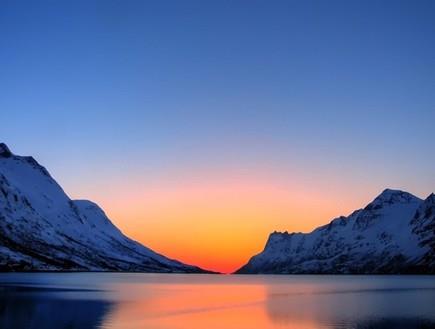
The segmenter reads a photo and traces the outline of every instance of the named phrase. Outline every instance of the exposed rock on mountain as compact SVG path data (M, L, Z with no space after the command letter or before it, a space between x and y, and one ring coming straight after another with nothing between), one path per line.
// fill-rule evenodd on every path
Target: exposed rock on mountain
M5 144L0 143L0 270L7 271L40 270L55 270L134 271L157 272L204 272L200 268L169 259L126 237L107 217L101 208L92 202L83 200L71 200L46 170L34 158L14 155Z
M406 192L396 190L386 189L363 209L357 210L347 217L338 217L325 226L320 227L309 233L281 233L275 232L270 235L263 252L251 258L249 262L235 273L380 273L435 273L435 197L433 193L424 201Z

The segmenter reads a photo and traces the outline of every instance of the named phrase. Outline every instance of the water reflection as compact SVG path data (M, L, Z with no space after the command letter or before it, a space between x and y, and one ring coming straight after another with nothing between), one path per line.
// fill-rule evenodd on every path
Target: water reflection
M394 319L382 319L374 320L362 321L350 327L335 327L338 328L345 328L366 329L370 329L374 328L379 329L392 329L390 328L399 329L424 329L435 328L435 323L427 319L401 318L399 317Z
M261 328L336 329L408 328L412 329L435 328L435 280L431 277L309 276L233 276L187 275L119 274L84 274L0 274L0 328L34 329L98 329L204 329L242 329Z
M381 329L390 328L435 328L435 313L433 307L435 300L435 288L431 285L424 287L420 285L424 281L417 284L411 280L394 277L360 277L356 286L355 277L328 277L328 281L321 277L316 277L295 288L283 285L268 285L266 307L268 315L272 321L283 327L287 327L295 323L305 323L307 328L377 328Z
M18 286L8 285L1 288L0 293L0 328L9 329L88 329L99 328L102 324L105 317L112 308L112 304L108 301L80 299L65 299L63 296L51 293L67 292L66 289L28 287L21 285Z

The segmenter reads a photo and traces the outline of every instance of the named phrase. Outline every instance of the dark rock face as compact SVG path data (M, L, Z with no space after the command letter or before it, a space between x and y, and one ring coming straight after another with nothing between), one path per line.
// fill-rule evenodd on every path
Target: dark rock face
M7 145L3 143L0 143L0 157L11 157L12 155L12 154Z
M163 272L204 272L204 270L165 257L126 237L110 220L96 204L85 200L71 200L46 170L32 157L23 157L14 155L5 144L0 144L0 271L58 270L128 271Z
M320 227L309 233L281 233L275 232L270 235L263 252L251 258L249 262L235 273L331 273L344 274L425 273L435 273L435 196L432 194L424 201L406 192L387 189L363 209L357 210L347 217L342 216L333 220L327 225Z

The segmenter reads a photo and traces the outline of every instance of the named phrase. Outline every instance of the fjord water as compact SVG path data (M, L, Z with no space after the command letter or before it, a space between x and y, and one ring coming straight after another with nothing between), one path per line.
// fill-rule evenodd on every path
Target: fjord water
M107 273L21 273L17 274L0 274L0 328L29 329L136 329L140 328L163 329L232 328L236 329L261 328L402 328L435 328L435 276L320 276L310 275L290 276L200 275Z

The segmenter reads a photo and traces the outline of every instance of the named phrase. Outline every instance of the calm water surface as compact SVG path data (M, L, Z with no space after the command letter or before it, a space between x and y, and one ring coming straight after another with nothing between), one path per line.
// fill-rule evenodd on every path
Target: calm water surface
M0 329L92 329L96 328L107 329L208 329L297 328L301 329L316 328L435 328L435 277L427 276L245 276L142 274L87 273L61 274L26 273L22 274L0 274Z

